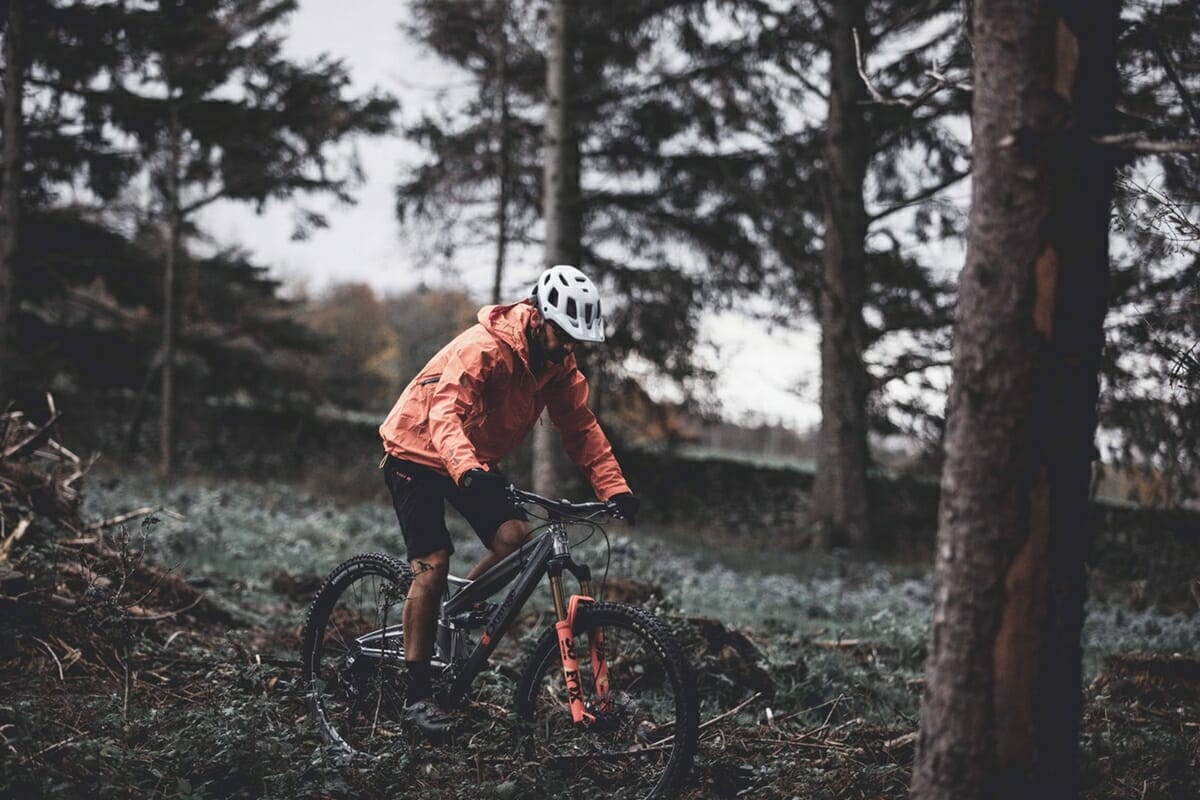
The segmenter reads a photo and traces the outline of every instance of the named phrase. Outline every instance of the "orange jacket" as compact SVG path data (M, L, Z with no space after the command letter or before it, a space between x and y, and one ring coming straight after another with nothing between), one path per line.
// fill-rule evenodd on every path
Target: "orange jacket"
M478 323L451 341L409 383L379 429L385 449L390 455L430 467L458 482L468 469L490 467L511 452L531 430L546 407L570 458L586 474L598 497L605 500L616 494L630 491L607 439L587 405L588 385L571 354L560 364L547 363L542 375L534 377L529 366L529 350L525 330L536 310L526 300L512 305L484 306L478 314Z

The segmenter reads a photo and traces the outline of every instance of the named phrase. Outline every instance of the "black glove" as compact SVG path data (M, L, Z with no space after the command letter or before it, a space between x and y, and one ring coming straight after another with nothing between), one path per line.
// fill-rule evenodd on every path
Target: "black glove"
M627 521L631 527L635 524L638 511L640 507L641 501L638 497L628 492L615 495L610 498L610 502L616 507L617 514L622 518Z
M496 499L507 501L507 490L511 482L502 472L473 468L464 473L461 479L461 487L467 492L478 498L492 502Z

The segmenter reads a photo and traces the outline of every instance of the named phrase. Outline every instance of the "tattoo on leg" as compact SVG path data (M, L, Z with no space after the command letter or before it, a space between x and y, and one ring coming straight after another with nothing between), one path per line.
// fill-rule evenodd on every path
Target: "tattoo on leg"
M427 562L419 560L416 560L412 563L414 564L413 569L414 576L436 569L433 565Z

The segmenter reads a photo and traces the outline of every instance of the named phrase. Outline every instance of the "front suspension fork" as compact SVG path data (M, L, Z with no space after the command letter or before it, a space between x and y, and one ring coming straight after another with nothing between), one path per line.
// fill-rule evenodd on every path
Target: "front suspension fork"
M580 605L592 604L590 571L584 566L561 562L550 566L550 582L557 620L555 625L559 647L559 651L567 692L567 705L576 724L591 724L596 717L588 711L584 699L574 641L575 622ZM601 712L607 711L610 705L610 689L602 628L595 628L587 632L596 703L595 708ZM580 593L566 598L561 575L564 566L575 574L580 583Z

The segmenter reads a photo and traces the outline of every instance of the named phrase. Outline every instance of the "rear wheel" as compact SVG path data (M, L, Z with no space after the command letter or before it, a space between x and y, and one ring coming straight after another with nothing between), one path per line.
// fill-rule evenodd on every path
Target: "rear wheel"
M377 755L407 741L401 729L401 715L407 685L403 642L402 609L413 576L407 564L384 554L370 553L357 556L337 566L313 599L305 625L302 654L303 678L312 711L325 741L351 754Z
M574 639L584 697L595 721L587 725L575 725L568 707L557 632L552 626L541 636L518 682L515 704L529 760L542 765L548 780L560 785L543 787L552 794L567 786L584 794L588 788L602 789L610 796L626 798L663 798L679 793L692 763L698 732L698 711L694 679L675 638L656 618L639 608L611 603L595 603L580 610L575 620ZM611 690L607 704L596 697L588 631L601 630Z

